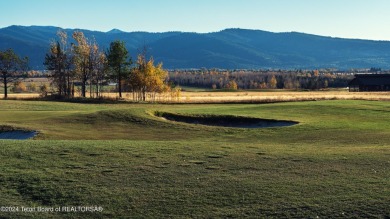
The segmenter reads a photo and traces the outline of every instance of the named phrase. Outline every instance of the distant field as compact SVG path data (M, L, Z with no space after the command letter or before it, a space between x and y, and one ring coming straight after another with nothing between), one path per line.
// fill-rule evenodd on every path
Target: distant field
M52 213L42 212L0 212L0 218L121 218L125 217L138 218L307 218L384 218L390 215L390 108L388 101L338 100L262 104L114 104L84 104L9 100L0 102L0 124L40 131L35 140L20 141L0 140L0 206L43 206L47 207L64 206L99 206L105 209L101 212ZM170 113L192 114L231 115L297 121L298 125L280 128L252 129L214 127L166 121L153 115L156 110Z
M233 91L229 92L223 91L207 91L200 89L186 89L187 91L182 91L179 98L173 98L168 94L158 95L157 100L159 102L170 102L193 103L212 103L235 102L279 102L294 101L317 100L390 100L390 92L348 92L347 90L315 91L300 91L272 90L260 91L256 90L242 91ZM18 99L38 97L39 93L26 93L14 94L10 93L8 97ZM115 98L119 97L117 93L108 93L107 92L103 93L103 97ZM124 92L122 97L126 100L132 101L132 93L128 93ZM0 94L0 98L2 98L3 94ZM86 96L89 96L88 92Z
M50 82L49 78L45 77L41 77L43 78L26 78L22 80L22 82L29 83L38 83L36 84L45 83L50 83Z
M369 92L367 93L363 92L357 93L345 91L290 91L276 90L272 92L268 91L264 92L258 91L222 92L183 92L180 101L183 102L194 102L198 103L219 102L268 102L289 101L312 100L330 100L334 99L339 100L390 100L390 92Z

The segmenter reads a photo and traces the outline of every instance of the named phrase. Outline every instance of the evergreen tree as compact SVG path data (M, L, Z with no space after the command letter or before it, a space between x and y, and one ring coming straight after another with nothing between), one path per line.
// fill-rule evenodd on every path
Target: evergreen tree
M122 98L122 89L123 81L126 79L130 72L130 66L132 63L127 50L125 47L125 43L122 41L115 41L110 44L110 47L106 53L109 68L110 68L109 76L116 81L118 85L118 89L119 97Z

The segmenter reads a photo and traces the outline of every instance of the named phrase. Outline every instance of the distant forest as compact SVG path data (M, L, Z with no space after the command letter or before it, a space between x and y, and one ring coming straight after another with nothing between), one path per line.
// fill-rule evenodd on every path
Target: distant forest
M347 87L350 80L352 80L354 73L343 73L326 70L296 70L292 71L282 70L275 71L269 70L210 70L205 69L201 70L187 70L169 71L169 79L176 85L183 86L190 86L217 89L301 89L316 90L330 88L338 88Z
M390 73L387 71L383 71L379 68L372 68L370 69L365 69L345 71L329 70L324 69L316 70L230 70L208 69L186 70L169 70L168 76L165 80L170 86L170 88L180 88L180 86L199 87L211 89L291 89L296 90L300 89L317 90L331 88L343 88L347 87L349 82L353 79L355 74L364 73ZM27 76L31 78L38 77L46 77L48 74L40 71L30 71ZM128 92L132 91L131 86L125 83L123 87L123 91Z

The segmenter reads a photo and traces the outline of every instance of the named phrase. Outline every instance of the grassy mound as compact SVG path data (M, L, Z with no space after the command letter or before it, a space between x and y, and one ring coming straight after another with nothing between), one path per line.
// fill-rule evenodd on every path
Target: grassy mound
M260 105L254 104L179 105L127 104L82 104L58 102L10 101L0 101L0 123L42 131L37 140L19 141L0 140L0 205L5 206L44 206L48 207L63 206L100 206L105 209L101 212L0 212L0 217L11 218L40 218L44 217L63 218L117 218L130 216L135 218L198 217L237 218L246 217L303 218L326 217L351 217L355 218L384 217L390 215L388 204L390 200L390 144L390 110L387 102L373 101L322 101L298 103L284 103ZM156 111L186 115L225 115L298 121L298 125L283 128L251 129L199 126L161 120L152 114Z

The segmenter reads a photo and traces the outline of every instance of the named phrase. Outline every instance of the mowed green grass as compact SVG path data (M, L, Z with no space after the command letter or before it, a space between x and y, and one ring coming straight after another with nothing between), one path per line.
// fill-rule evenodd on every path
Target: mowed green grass
M377 101L328 101L264 104L165 105L149 104L85 104L27 101L0 101L0 123L40 131L35 140L22 141L0 140L0 206L45 206L49 207L66 206L100 206L105 209L101 212L50 213L38 212L0 212L0 217L13 218L31 217L36 218L119 218L123 217L138 218L192 218L293 217L298 218L333 217L362 218L372 217L381 218L390 216L390 103ZM297 126L260 129L238 129L187 124L165 121L152 115L155 110L185 114L212 114L233 115L299 121Z

